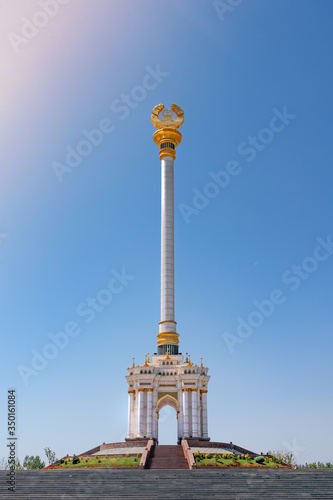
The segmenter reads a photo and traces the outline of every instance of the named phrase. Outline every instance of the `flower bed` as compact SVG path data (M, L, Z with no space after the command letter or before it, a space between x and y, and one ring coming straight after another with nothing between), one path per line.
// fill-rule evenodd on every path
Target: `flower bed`
M293 467L292 466L277 464L261 464L253 463L255 464L247 463L239 463L237 462L231 463L209 462L196 462L197 467L219 467L226 468L231 467L252 468L286 468L293 469Z
M92 458L79 460L79 462L73 464L72 461L65 461L65 463L60 463L56 465L52 465L43 468L44 470L53 469L85 468L112 467L138 467L140 464L140 457L127 457L105 458L101 458Z

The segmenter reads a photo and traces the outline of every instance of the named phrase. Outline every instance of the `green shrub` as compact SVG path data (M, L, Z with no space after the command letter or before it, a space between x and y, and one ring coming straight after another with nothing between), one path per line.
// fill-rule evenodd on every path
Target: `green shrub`
M88 458L84 461L87 463L89 459Z
M78 456L74 455L73 454L73 459L72 461L73 465L80 463L80 458Z
M63 464L65 461L62 457L60 460L60 464Z
M198 452L195 452L194 455L195 461L198 462L199 462L205 458L205 457L202 453Z
M101 463L101 460L99 458L98 463Z
M207 453L203 456L207 459L210 459L211 458L211 454L209 453Z
M261 464L263 464L265 462L265 458L262 456L259 456L255 457L255 462Z
M141 456L141 454L139 453L137 453L137 458L140 458Z

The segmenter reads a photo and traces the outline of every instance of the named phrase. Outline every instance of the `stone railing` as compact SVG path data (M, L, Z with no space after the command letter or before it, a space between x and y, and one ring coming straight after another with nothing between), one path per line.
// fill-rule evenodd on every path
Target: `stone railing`
M149 458L150 457L151 449L154 443L154 441L153 439L149 439L146 447L142 454L140 464L140 468L145 469Z
M189 469L195 469L196 467L196 465L194 457L191 449L186 439L182 438L181 443L183 449L184 455L188 463Z

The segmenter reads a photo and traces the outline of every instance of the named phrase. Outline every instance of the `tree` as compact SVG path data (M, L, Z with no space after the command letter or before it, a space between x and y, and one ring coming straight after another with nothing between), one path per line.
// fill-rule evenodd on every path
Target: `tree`
M295 466L296 464L294 454L292 451L281 450L278 450L274 451L269 451L267 455L271 455L276 463L283 464L291 466Z
M3 457L0 460L0 470L7 470L9 468L8 461L8 460Z
M55 451L54 453L49 447L47 447L43 449L50 465L54 463L58 460L56 457Z
M29 470L40 469L46 466L44 461L43 463L38 455L34 456L30 456L30 458L27 454L24 459L23 466L25 469Z
M3 457L0 460L0 470L7 470L11 467L10 466L8 462L8 459L7 459ZM15 470L22 470L23 468L20 463L19 459L17 458L15 461Z

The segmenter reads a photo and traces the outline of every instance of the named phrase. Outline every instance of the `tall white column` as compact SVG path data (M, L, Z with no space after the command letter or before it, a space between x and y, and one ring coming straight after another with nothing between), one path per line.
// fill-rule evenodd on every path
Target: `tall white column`
M202 420L201 416L202 412L202 406L201 397L199 401L198 399L198 437L202 437Z
M164 109L164 104L154 106L152 113L152 122L157 129L153 135L154 142L159 146L159 155L161 162L161 320L159 324L159 333L157 337L158 350L162 353L166 353L166 345L171 345L171 355L174 351L178 351L179 337L176 330L175 313L174 272L174 162L176 154L176 149L182 140L182 136L178 129L184 123L184 113L182 109L175 104L171 104L171 110Z
M175 310L174 305L175 301L174 288L174 160L170 155L161 159L161 322L171 322L171 324L165 325L160 325L160 331L172 331L176 332L176 326L173 322L175 321Z
M187 390L183 390L183 434L184 434L183 437L188 437L189 433L188 420L188 390L186 389Z
M147 392L147 437L152 437L152 389L148 389Z
M202 391L202 437L204 438L208 438L208 426L207 407L207 391Z
M192 436L194 437L198 437L198 410L197 393L197 389L193 389L191 390L192 400Z
M134 391L128 391L128 438L130 438L134 437L133 434L133 427L134 421L133 423L134 404Z
M178 439L181 439L182 438L184 434L183 427L183 403L181 395L183 393L180 391L178 391L178 400L180 404L178 416L177 427L177 435Z
M158 438L158 420L156 411L157 399L158 395L157 390L158 389L154 388L153 395L152 412L153 432L153 438L157 440Z
M139 389L138 392L138 437L143 437L143 423L144 411L144 391Z

